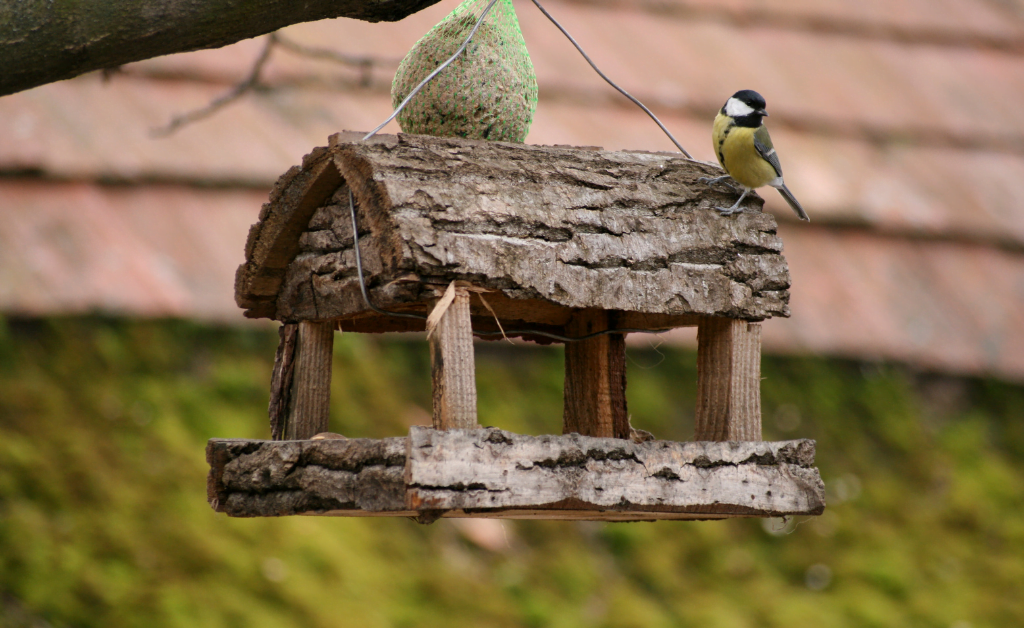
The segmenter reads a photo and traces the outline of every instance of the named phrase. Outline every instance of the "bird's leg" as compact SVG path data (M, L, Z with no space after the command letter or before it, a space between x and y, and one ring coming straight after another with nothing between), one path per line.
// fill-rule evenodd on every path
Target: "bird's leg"
M742 213L743 209L739 207L743 200L751 190L751 188L744 188L742 193L737 201L729 208L716 208L722 216L727 216L735 214Z
M728 175L723 176L714 178L702 177L697 180L700 182L705 183L709 186L713 186L717 184L721 183L734 190L738 188L727 180L732 178Z

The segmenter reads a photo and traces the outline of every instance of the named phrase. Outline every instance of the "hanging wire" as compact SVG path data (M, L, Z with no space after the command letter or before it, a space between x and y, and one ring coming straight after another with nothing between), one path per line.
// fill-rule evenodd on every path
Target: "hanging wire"
M661 129L685 157L692 160L692 156L686 151L674 136L653 112L637 99L613 81L603 73L577 42L555 18L540 4L539 0L531 0L537 7L563 34L574 46L588 63L601 78L644 111ZM480 17L462 45L451 57L420 82L398 106L388 118L365 136L363 141L371 138L398 115L424 86L449 65L465 50L490 10L497 0L492 0L482 12Z
M620 328L600 331L577 337L570 337L540 330L513 330L490 332L473 330L473 334L479 336L531 335L549 338L563 342L576 342L610 334L644 333L655 334L665 333L671 329L656 330L633 328ZM370 301L362 270L357 221L353 194L350 188L348 192L350 213L353 227L353 245L356 262L357 276L364 303L374 312L384 315L421 320L425 321L428 317L423 315L385 310L376 306Z
M371 138L398 115L421 89L437 75L447 67L466 49L472 38L480 27L486 16L497 0L491 0L482 12L479 18L460 48L446 61L433 71L416 86L387 119L366 135L363 139L363 142Z
M692 156L688 153L659 119L645 105L614 82L600 70L579 44L555 18L540 4L539 0L531 0L537 7L563 34L574 46L599 76L615 89L643 110L662 130L685 157L692 160Z
M354 205L353 194L350 187L348 192L353 232L355 259L359 284L363 299L368 307L375 312L385 315L406 318L426 320L426 316L416 314L388 311L378 308L369 301L367 290L363 276L358 235L358 229Z

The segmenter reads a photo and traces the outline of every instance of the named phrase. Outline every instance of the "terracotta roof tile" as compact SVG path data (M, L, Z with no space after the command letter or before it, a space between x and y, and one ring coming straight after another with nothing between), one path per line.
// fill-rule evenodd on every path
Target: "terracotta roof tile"
M1012 380L1024 380L1024 261L1020 255L971 244L926 242L884 237L867 232L848 232L783 226L781 230L793 280L791 291L792 318L765 320L762 330L764 350L772 353L836 355L860 360L905 362L924 369L965 374L995 374ZM695 346L695 331L681 328L662 337L669 343ZM630 336L631 345L648 346L645 336Z
M830 2L819 0L631 0L638 9L647 6L663 12L673 9L711 9L717 12L727 12L740 18L747 16L782 15L801 19L813 25L827 19L837 23L869 24L894 27L973 33L1006 37L1019 37L1024 31L1021 16L1008 7L1001 7L994 3L983 0L862 0L858 2Z
M1023 19L986 0L867 0L853 4L816 0L546 0L547 5L612 77L650 104L697 159L712 160L708 119L726 96L740 87L758 88L769 98L769 123L790 186L811 213L812 225L797 224L775 191L762 191L769 210L778 213L793 278L792 319L765 323L765 347L772 351L821 353L906 360L933 369L1024 376L1024 108ZM388 86L397 59L452 7L436 6L395 24L373 24L344 20L298 25L284 32L293 42L371 56L380 62L368 71L275 51L264 78L274 89L253 94L167 138L154 139L149 131L188 110L204 106L247 74L264 41L134 63L106 83L94 75L0 98L0 208L0 310L34 314L98 310L139 315L179 315L241 321L232 299L233 274L249 227L275 178L337 130L371 128L390 113ZM541 83L541 103L528 141L649 150L674 149L657 127L602 82L529 2L516 5ZM100 185L116 179L133 185Z
M895 359L943 370L966 372L997 372L1024 379L1024 256L975 244L919 241L882 237L866 232L839 232L823 228L802 229L784 226L780 229L792 275L791 320L772 319L764 328L765 347L771 351L810 352Z
M324 144L328 134L346 128L371 128L391 111L388 96L374 91L341 92L300 88L249 96L212 117L185 127L170 138L152 138L149 131L191 107L200 107L223 91L220 85L126 79L104 83L92 76L0 99L0 170L37 169L55 178L152 180L269 185L313 146ZM811 211L813 218L863 223L894 230L1024 242L1024 191L1017 183L1024 178L1024 156L973 150L908 146L880 147L868 142L794 132L785 128L772 130L790 186ZM629 105L542 101L529 139L530 143L592 145L627 149L675 150L669 141L643 113ZM659 111L664 121L696 158L713 161L707 120ZM772 210L787 218L790 211L772 190L762 192ZM385 131L398 130L393 122Z
M896 131L917 130L924 135L935 129L968 137L978 133L1000 137L1009 129L1024 129L1024 112L1015 102L1024 89L1024 68L1020 54L958 46L909 46L897 41L836 37L834 33L759 27L740 29L727 22L675 17L638 9L633 3L549 2L550 8L608 74L629 90L668 105L720 106L726 96L743 86L763 90L774 114L798 121L805 119L838 125L857 123ZM847 19L868 15L871 21L967 30L983 27L1019 37L1024 50L1024 21L1004 18L983 0L946 0L943 4L958 7L945 12L927 9L927 0L902 0L887 10L888 2L871 3L866 12L816 0L804 0L797 9L780 0L771 4L770 11ZM451 9L437 5L395 24L370 24L353 20L336 20L297 25L282 31L291 40L352 54L367 55L391 62L401 58L413 43ZM532 5L524 2L517 9L542 88L606 88L571 46ZM263 44L250 40L221 50L174 55L127 67L240 80ZM316 62L282 51L275 54L266 71L269 81L292 75L359 76L359 71L324 62ZM386 63L375 75L388 84L393 65ZM734 10L763 10L762 4L744 0ZM643 4L691 6L689 2L639 2ZM706 6L709 0L699 0L692 6Z
M241 312L233 302L233 273L242 257L244 238L267 194L263 191L215 190L166 185L106 186L84 183L18 183L5 180L0 187L0 310L25 314L102 311L107 313L150 316L181 315L215 320L242 321ZM931 368L964 373L996 373L1016 379L1024 379L1024 262L1021 255L972 244L933 242L881 236L863 230L843 231L800 225L780 226L793 279L791 319L772 319L764 324L765 350L791 353L814 352L863 358L902 360ZM692 332L683 332L675 337L692 337Z
M57 178L93 179L97 178L177 180L201 183L235 182L268 186L315 145L325 145L328 135L342 128L342 120L355 127L369 128L391 112L387 96L301 90L283 90L264 95L249 95L209 118L184 127L168 138L152 137L151 131L168 123L176 115L202 107L225 91L222 85L189 82L118 79L103 83L94 75L54 84L0 99L0 167L4 170L37 169Z
M999 134L1024 127L1024 110L1013 106L1015 94L1024 93L1024 66L1019 55L985 50L931 46L908 46L893 42L838 38L807 32L755 28L738 31L727 24L671 19L630 9L604 9L575 4L558 6L560 19L606 72L636 94L650 94L670 84L681 101L717 107L736 89L748 87L764 92L771 112L798 120L811 116L843 125L852 122L897 130L939 128L947 132L968 135L974 133ZM536 11L519 11L540 81L552 85L579 86L600 84L574 51Z
M242 321L241 311L233 303L233 276L243 256L245 237L266 198L266 191L216 190L167 185L127 186L100 186L89 183L18 182L7 180L0 182L0 310L27 315L91 311L146 316L186 316L210 319Z

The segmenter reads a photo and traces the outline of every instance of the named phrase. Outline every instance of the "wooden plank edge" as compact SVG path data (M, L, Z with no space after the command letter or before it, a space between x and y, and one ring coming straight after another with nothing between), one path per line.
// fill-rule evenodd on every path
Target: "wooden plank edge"
M410 508L410 489L421 489L409 485L403 458L398 453L411 444L406 437L384 439L352 439L320 441L271 441L236 439L211 439L207 448L207 460L211 467L207 484L208 500L215 511L236 517L299 515L338 516L406 516L428 521L441 517L482 517L487 518L624 521L670 519L691 519L698 520L743 517L817 515L824 511L823 487L817 469L813 468L813 440L748 443L676 443L668 441L653 441L662 445L723 451L731 448L773 451L771 456L776 462L785 459L816 485L808 489L816 494L805 509L782 511L731 504L696 504L677 506L620 503L610 507L571 499L544 504L491 508L457 508L438 510L423 502L418 509ZM258 482L287 476L303 461L328 471L314 471L288 490L271 490L257 486L258 492L238 491L230 487L224 476L232 462L245 457L252 463L255 478L243 477L242 482ZM337 479L328 472L354 473L343 499L332 493L337 489ZM358 455L339 465L336 458L344 449L371 453L360 461ZM618 442L618 439L590 439L576 435L534 437L532 438L604 441ZM510 433L490 428L478 431L482 437L492 432L500 436ZM762 457L740 461L748 464L773 463ZM411 430L423 436L436 431L416 426ZM694 461L699 466L715 463L699 455ZM272 461L264 465L258 456ZM281 446L291 451L274 451ZM736 461L721 463L733 467Z

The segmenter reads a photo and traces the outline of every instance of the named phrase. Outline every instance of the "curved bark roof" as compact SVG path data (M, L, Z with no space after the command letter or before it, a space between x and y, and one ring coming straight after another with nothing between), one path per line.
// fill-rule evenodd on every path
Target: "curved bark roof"
M730 196L696 181L699 177L719 174L719 168L666 153L620 152L568 147L546 147L421 136L381 136L366 144L351 136L334 136L330 147L317 149L280 179L249 235L245 261L236 274L236 300L249 316L285 320L339 320L343 328L370 331L421 328L416 322L373 314L362 299L356 275L348 189L356 201L364 277L376 306L424 312L437 290L458 279L485 290L502 318L558 327L564 324L572 309L593 308L659 317L644 324L671 327L693 324L695 314L754 319L788 315L789 274L773 217L760 211L761 200L753 198L740 216L722 217L712 208L729 202Z

